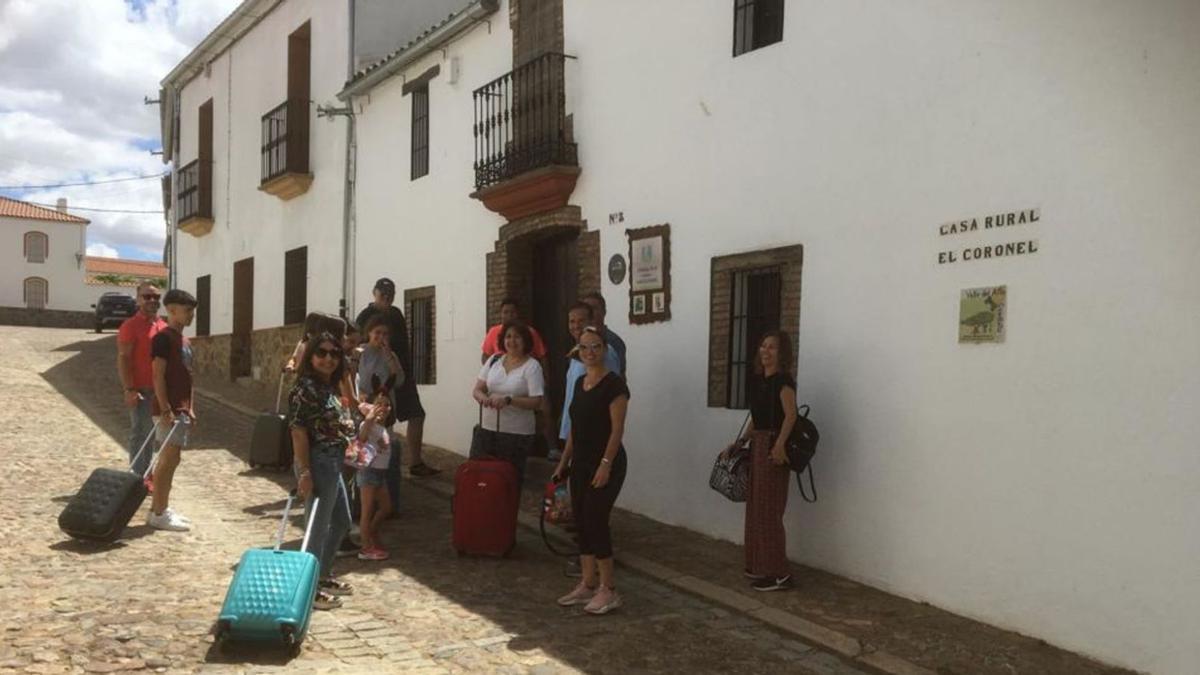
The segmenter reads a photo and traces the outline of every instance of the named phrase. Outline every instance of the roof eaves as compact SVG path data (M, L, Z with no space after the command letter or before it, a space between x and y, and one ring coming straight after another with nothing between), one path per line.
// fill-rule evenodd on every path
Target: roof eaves
M463 32L499 9L499 0L477 0L458 12L450 15L443 21L431 27L403 46L376 62L360 69L336 97L344 102L354 96L366 93L407 66L447 43Z

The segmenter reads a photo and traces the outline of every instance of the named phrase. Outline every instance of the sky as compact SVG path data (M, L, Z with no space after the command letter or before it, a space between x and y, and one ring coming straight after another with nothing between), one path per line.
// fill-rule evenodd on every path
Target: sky
M237 6L240 0L0 0L0 196L53 205L60 196L68 199L68 207L86 207L154 213L70 212L89 219L87 254L161 261L165 236L160 180L152 179L73 187L34 189L29 186L98 181L161 174L167 169L159 156L149 154L161 148L158 105L145 105L143 98L157 99L160 80L213 28Z

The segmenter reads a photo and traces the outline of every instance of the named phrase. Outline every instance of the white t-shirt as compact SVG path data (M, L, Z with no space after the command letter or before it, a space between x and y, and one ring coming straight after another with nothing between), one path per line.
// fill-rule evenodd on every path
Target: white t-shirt
M536 397L544 395L544 380L542 368L536 359L528 358L524 364L508 372L504 368L504 358L500 357L485 363L478 378L486 384L488 395L523 397ZM482 422L483 428L490 430L523 435L533 435L536 430L535 411L522 409L510 405L499 411L499 428L497 428L497 413L495 409L486 408L482 409Z
M376 469L387 469L390 457L390 437L386 428L381 424L376 423L371 426L367 433L366 442L375 448L377 453L369 468Z

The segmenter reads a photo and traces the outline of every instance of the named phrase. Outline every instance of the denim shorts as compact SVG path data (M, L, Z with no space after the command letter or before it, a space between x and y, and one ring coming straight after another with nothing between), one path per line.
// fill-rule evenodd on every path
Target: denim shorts
M357 483L360 488L367 487L380 487L386 485L387 469L381 469L368 467L358 470L357 475Z

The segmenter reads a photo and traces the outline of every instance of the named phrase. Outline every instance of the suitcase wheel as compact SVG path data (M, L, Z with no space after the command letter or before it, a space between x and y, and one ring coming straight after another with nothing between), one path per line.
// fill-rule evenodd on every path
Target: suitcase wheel
M292 647L296 646L297 641L294 627L290 625L282 625L281 630L283 642L287 646Z
M222 620L217 623L214 635L216 643L219 645L225 642L228 638L231 632L231 623L227 620Z

